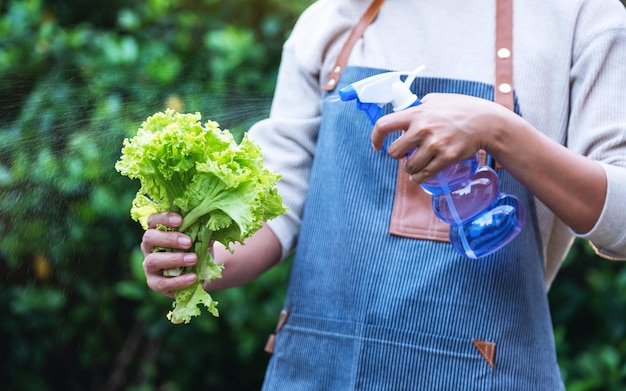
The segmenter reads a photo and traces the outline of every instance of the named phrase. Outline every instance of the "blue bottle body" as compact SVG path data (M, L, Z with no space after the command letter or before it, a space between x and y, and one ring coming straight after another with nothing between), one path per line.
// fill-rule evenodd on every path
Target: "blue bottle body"
M441 220L450 224L449 240L457 251L470 258L476 259L492 254L514 239L520 232L525 222L525 211L519 199L512 195L499 191L499 178L494 170L486 165L478 164L475 172L471 174L467 181L440 193L433 195L432 201L433 211Z

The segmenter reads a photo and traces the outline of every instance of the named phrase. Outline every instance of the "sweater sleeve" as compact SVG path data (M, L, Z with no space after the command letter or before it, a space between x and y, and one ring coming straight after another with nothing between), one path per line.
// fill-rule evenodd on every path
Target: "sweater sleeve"
M301 224L320 123L324 94L321 88L321 79L325 78L340 48L351 28L367 6L368 2L338 2L334 0L318 0L309 6L297 21L291 34L284 45L270 116L254 125L249 131L249 136L259 144L263 152L266 166L282 175L278 185L278 190L289 210L286 214L268 222L268 226L273 230L282 246L283 259L289 255L296 246ZM332 23L320 23L320 21L332 21Z
M575 45L573 49L574 62L572 66L571 81L571 114L569 120L568 147L599 162L605 170L607 181L607 193L603 210L594 228L587 233L577 236L590 240L599 254L611 258L626 259L626 199L626 73L623 68L626 63L626 13L622 5L615 1L588 1L579 16L578 31L585 31L586 40ZM616 7L611 17L607 17L606 9L597 8L610 6ZM603 15L600 19L593 15Z
M282 175L278 183L278 192L283 198L283 202L289 209L287 213L267 223L277 237L282 247L282 260L295 248L300 227L312 164L321 115L320 110L321 94L317 76L299 66L293 46L293 42L287 41L284 47L271 109L269 117L255 124L248 132L250 136L262 149L266 167Z

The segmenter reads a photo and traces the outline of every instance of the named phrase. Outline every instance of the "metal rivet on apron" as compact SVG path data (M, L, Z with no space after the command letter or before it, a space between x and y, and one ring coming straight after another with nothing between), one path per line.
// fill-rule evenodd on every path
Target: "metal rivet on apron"
M499 92L503 93L504 94L508 94L512 92L512 88L510 84L506 83L501 83L498 87Z
M497 54L498 58L503 59L507 59L511 57L511 51L507 48L500 48L497 52Z

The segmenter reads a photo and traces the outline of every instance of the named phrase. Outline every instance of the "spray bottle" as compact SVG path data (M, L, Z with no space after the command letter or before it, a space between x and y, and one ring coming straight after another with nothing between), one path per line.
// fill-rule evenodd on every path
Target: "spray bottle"
M449 240L458 253L469 258L476 259L489 255L506 245L520 232L525 220L525 211L520 201L515 196L500 192L500 182L496 172L489 165L479 164L477 154L470 159L464 160L449 166L421 185L426 192L432 195L432 205L434 213L443 221L450 224ZM422 104L417 96L411 92L410 87L418 73L423 70L425 66L420 66L412 72L386 72L356 82L340 90L339 95L342 101L356 100L358 109L364 111L373 126L383 114L384 107L391 102L394 111L399 111ZM407 159L413 153L414 149L407 154Z

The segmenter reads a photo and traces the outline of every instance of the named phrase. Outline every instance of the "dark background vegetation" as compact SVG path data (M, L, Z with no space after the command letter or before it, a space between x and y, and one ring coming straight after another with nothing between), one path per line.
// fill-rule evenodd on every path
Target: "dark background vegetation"
M172 301L151 292L145 285L138 246L142 230L129 217L130 202L139 186L114 171L123 138L133 134L145 117L169 107L186 112L198 111L238 134L267 114L282 44L298 15L311 0L228 0L114 0L103 2L56 0L0 0L0 307L0 345L2 390L81 390L176 391L196 388L214 390L258 390L269 356L262 351L267 336L273 329L282 303L289 261L245 287L212 293L220 303L222 317L200 316L185 326L173 326L164 318ZM597 258L586 243L577 241L550 293L561 368L569 390L621 390L626 380L626 317L626 270L622 264Z

